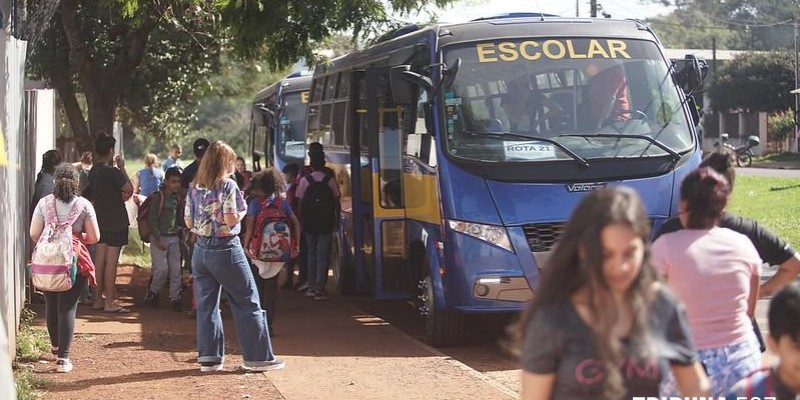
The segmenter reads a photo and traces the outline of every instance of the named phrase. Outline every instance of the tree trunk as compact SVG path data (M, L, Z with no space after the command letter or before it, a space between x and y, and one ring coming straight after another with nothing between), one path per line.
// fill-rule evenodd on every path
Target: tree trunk
M115 119L116 109L118 104L117 97L117 90L108 88L104 91L92 92L86 91L85 95L86 97L89 120L89 131L92 139L96 138L102 134L113 135L113 127Z

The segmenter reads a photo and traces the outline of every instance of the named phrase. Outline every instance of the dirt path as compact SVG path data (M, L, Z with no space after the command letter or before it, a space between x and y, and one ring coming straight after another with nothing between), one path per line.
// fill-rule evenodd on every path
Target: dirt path
M276 353L288 362L285 370L266 373L231 372L241 361L229 312L223 310L226 327L226 373L201 374L196 363L195 322L180 314L163 309L154 310L135 305L132 300L142 298L149 271L124 265L120 270L118 285L123 302L131 305L134 312L127 315L113 315L95 311L80 305L72 357L76 369L68 374L55 374L53 362L35 364L38 375L49 382L45 399L241 399L447 399L471 398L491 400L515 398L514 391L458 361L423 344L377 317L336 298L326 302L316 302L293 292L281 291L275 323L276 335L272 341Z

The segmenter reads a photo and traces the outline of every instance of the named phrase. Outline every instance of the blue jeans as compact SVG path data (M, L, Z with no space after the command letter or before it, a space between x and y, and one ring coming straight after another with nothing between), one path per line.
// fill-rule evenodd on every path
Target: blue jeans
M327 280L332 233L318 234L312 234L304 233L305 238L307 245L307 251L308 259L307 263L309 290L324 291Z
M222 363L224 358L224 331L219 306L221 287L225 290L232 311L245 366L250 367L262 366L275 359L269 335L266 316L259 303L258 290L238 236L222 238L198 237L192 256L192 262L195 296L197 304L197 328L198 362L207 362Z

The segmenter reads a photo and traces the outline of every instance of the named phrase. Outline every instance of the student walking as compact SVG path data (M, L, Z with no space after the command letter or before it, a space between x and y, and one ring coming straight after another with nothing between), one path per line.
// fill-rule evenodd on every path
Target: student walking
M136 172L133 183L134 189L134 193L147 197L159 190L164 180L164 171L158 168L157 155L150 153L144 157L145 168L142 169Z
M40 171L37 175L34 188L34 194L31 203L31 210L38 204L39 200L48 195L53 193L55 183L54 182L55 167L62 163L62 157L59 151L55 150L47 150L42 157L42 166Z
M151 228L151 244L150 248L152 261L151 280L145 299L145 303L153 307L159 307L159 296L167 280L169 280L169 291L170 309L177 312L182 311L181 294L182 285L181 272L181 254L179 234L180 215L182 215L183 200L180 195L181 171L177 166L166 170L164 189L154 193L148 213L148 223Z
M116 141L113 137L102 135L95 142L95 164L89 174L90 188L100 230L100 238L96 248L95 264L97 269L97 285L94 300L94 309L112 313L128 313L129 310L116 304L116 279L119 255L122 247L128 244L128 231L129 223L128 216L124 203L132 194L133 188L126 171L124 159L120 156L114 157L114 149Z
M338 220L340 213L340 191L334 175L327 171L331 170L325 166L325 155L323 151L309 151L310 160L312 171L299 182L297 192L300 207L300 218L307 248L308 288L305 296L312 297L316 300L326 300L326 286L329 264L329 255L333 232L338 225Z
M674 373L682 396L705 396L708 392L708 382L696 357L681 305L668 289L657 281L647 258L650 233L649 221L641 201L633 190L625 188L610 188L594 191L582 200L574 211L549 261L532 306L523 316L514 333L521 351L522 373L522 398L526 400L565 399L629 399L635 396L654 397L658 395L660 382L667 371Z
M686 229L663 235L656 240L652 247L652 258L654 265L666 282L686 305L689 326L701 360L712 383L712 396L724 396L732 385L759 367L760 363L759 345L751 320L754 314L758 292L761 260L749 239L743 235L718 226L730 194L730 186L725 178L708 167L702 167L688 174L681 183L679 210L681 220ZM663 384L662 396L676 396L676 390L671 378Z
M255 174L252 178L252 190L245 221L244 248L255 267L255 278L258 285L261 307L266 311L270 334L274 333L273 328L277 302L278 274L285 264L297 257L300 238L300 224L286 198L281 195L283 180L275 168L270 167Z
M192 268L197 306L197 331L198 357L201 373L222 370L224 360L224 333L219 307L221 289L225 290L232 311L246 370L265 371L284 368L285 363L274 355L269 335L265 313L260 307L257 288L238 235L241 229L240 222L246 214L246 207L242 193L230 177L235 167L235 153L227 144L217 141L209 146L187 196L185 218L186 225L197 237L192 258Z
M41 199L35 207L30 229L30 237L37 242L45 229L45 225L72 220L73 245L76 250L78 272L72 287L66 292L45 292L46 322L51 345L51 352L57 356L56 371L63 373L69 372L74 368L69 358L74 329L76 310L80 294L86 289L88 284L94 284L95 278L93 264L86 245L96 243L100 234L95 210L90 202L79 195L80 178L77 170L72 165L64 163L54 169L54 193Z

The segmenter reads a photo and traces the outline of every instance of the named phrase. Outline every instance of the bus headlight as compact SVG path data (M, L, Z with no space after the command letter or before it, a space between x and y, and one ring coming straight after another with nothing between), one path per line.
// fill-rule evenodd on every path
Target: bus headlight
M457 232L471 236L507 250L513 252L508 236L504 227L466 222L454 220L448 220L448 226L453 230Z

